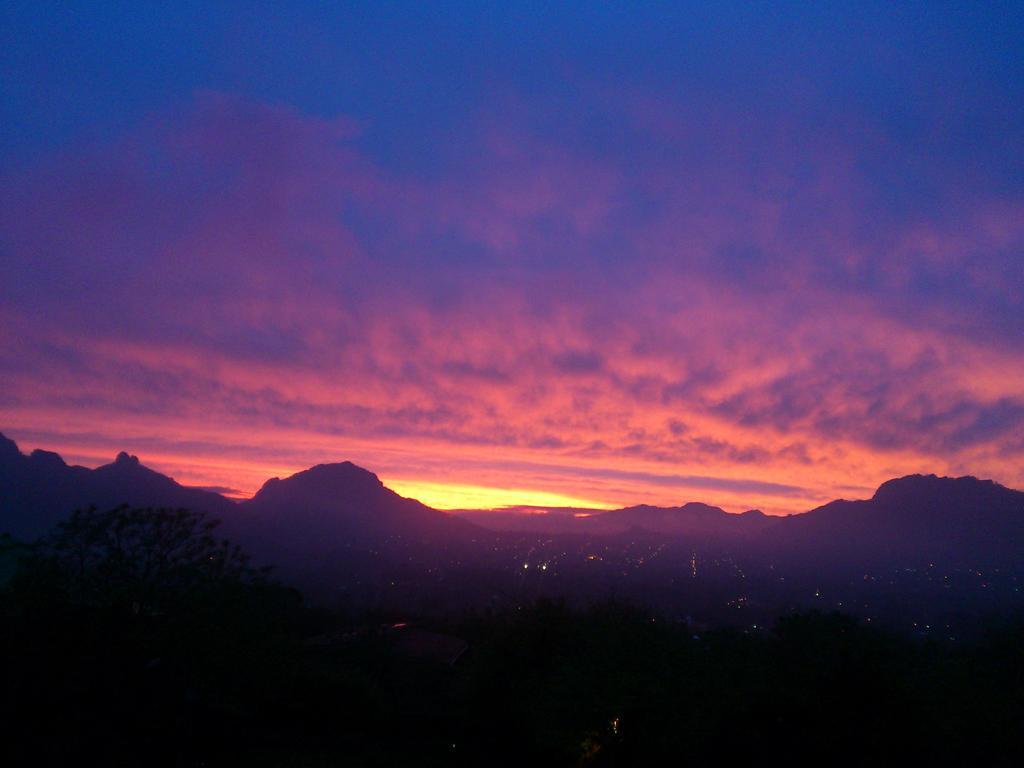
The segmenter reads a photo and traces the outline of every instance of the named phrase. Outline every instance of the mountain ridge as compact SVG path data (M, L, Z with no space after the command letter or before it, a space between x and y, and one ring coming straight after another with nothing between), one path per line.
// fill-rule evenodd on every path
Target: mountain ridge
M916 474L884 481L869 500L837 499L808 511L784 517L770 517L755 509L736 514L698 501L674 507L639 505L608 511L566 509L555 515L467 511L446 513L395 493L374 473L348 461L316 465L284 478L269 478L251 499L234 502L215 492L185 486L143 464L138 457L121 451L111 463L92 469L67 464L57 453L38 449L25 456L13 441L0 433L0 528L25 539L39 535L75 508L91 505L111 507L118 505L188 507L209 513L223 520L225 532L269 557L276 550L327 557L348 546L434 546L485 538L486 531L547 534L618 535L636 531L652 535L745 541L771 552L854 559L874 554L946 557L988 551L1005 558L1017 556L1024 541L1024 493L971 475L955 478Z

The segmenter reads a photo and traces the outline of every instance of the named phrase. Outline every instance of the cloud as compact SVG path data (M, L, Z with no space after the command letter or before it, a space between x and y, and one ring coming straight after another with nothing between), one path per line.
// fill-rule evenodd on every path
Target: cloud
M441 179L383 168L362 145L371 128L349 117L325 118L226 94L202 92L184 113L157 114L111 143L67 146L58 155L0 179L0 422L17 440L86 457L127 447L187 482L253 490L263 478L319 461L353 458L400 479L522 488L524 479L554 493L617 502L681 502L680 493L711 494L709 501L784 511L905 472L966 470L1021 485L1024 362L1019 255L1024 235L1016 193L973 183L959 193L945 183L928 195L919 190L952 174L946 159L904 181L877 171L899 151L879 127L859 117L820 124L781 114L763 124L723 108L704 119L672 100L603 97L594 108L621 122L622 141L603 145L571 117L556 133L537 130L529 102L466 125L462 155Z

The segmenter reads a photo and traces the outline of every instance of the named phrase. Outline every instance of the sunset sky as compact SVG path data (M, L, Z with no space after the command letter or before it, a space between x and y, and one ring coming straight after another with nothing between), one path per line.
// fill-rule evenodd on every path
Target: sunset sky
M716 503L731 511L801 512L834 497L866 497L884 479L909 473L972 474L1024 488L1024 6L1018 3L582 4L429 3L261 4L42 3L4 2L0 24L0 429L26 450L55 449L69 461L95 467L124 449L181 482L250 495L269 477L347 458L374 471L392 488L440 507Z

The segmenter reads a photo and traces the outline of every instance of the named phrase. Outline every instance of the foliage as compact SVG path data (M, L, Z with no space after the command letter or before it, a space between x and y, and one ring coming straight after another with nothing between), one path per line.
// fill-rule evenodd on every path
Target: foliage
M250 568L246 554L226 539L215 539L214 532L219 523L200 513L187 510L139 509L122 506L108 511L78 510L35 545L32 559L22 571L23 576L42 579L48 588L60 590L68 601L83 605L130 608L135 613L156 613L187 596L194 597L197 592L221 589L230 584L257 584L266 580L269 571Z
M292 629L302 606L296 593L273 582L266 571L249 566L248 558L234 545L213 535L217 523L192 511L119 507L110 511L79 510L23 553L9 588L0 594L0 662L8 693L0 715L21 726L19 745L33 764L65 764L81 752L110 765L174 764L210 726L256 711L268 687L278 689L286 678L296 644ZM50 728L57 728L60 739L49 738Z

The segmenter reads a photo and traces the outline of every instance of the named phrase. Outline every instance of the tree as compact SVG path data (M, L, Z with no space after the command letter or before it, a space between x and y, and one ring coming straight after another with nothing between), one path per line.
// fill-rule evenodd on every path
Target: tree
M199 511L120 507L107 511L91 508L77 511L36 543L22 575L39 578L73 604L128 609L135 613L152 614L162 612L186 598L193 599L205 592L221 589L228 585L258 585L267 582L268 570L251 568L247 557L238 546L213 535L219 523Z
M266 570L254 568L240 548L214 535L218 522L197 511L119 507L108 511L78 510L22 553L9 587L0 591L0 676L6 683L6 696L0 699L0 719L12 725L20 736L15 762L70 764L80 755L104 765L172 765L201 746L222 719L258 710L264 700L286 689L298 643L295 620L302 608L298 593L272 582Z

